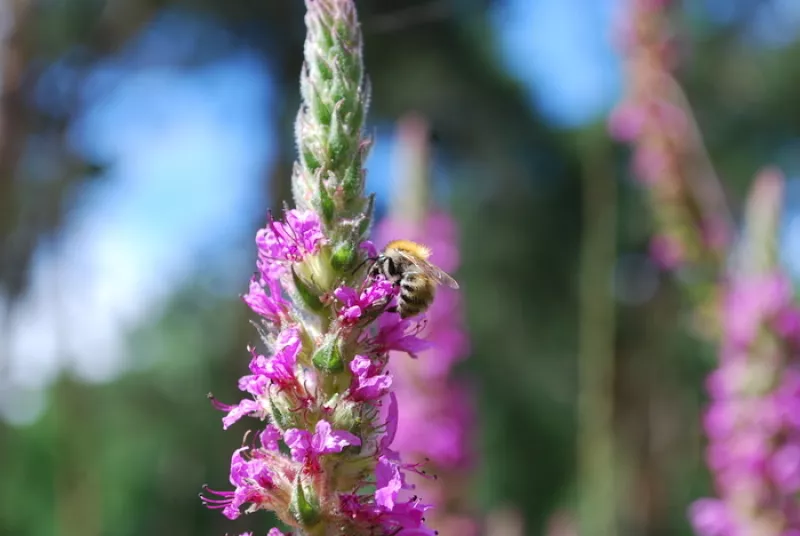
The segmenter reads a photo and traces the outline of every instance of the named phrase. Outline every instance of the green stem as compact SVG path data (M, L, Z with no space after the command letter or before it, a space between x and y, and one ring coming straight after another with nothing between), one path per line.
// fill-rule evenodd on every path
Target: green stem
M607 157L608 144L601 132L587 132L582 144L584 223L580 271L580 320L578 364L578 410L579 500L578 511L580 534L584 536L598 535L609 536L616 534L616 462L614 454L614 411L615 306L611 290L612 275L616 258L616 210L617 196L616 179Z

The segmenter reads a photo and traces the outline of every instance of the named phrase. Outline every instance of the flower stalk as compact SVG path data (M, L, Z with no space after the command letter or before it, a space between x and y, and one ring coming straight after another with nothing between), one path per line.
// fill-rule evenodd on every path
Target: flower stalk
M612 113L609 122L609 129L613 137L632 146L633 174L646 190L655 225L655 235L650 244L651 254L656 262L665 269L676 271L705 322L712 325L701 327L707 337L712 338L718 334L716 318L706 318L717 306L717 284L724 267L733 235L733 225L722 189L709 160L689 105L673 74L677 61L675 39L667 12L672 0L629 0L621 38L623 54L626 62L627 94Z
M361 34L352 0L307 0L305 58L301 80L302 103L296 125L299 158L293 169L292 184L297 209L286 210L283 219L268 218L267 226L257 232L258 269L243 300L257 315L261 346L250 348L249 373L239 380L239 389L247 394L238 404L227 405L212 398L214 405L227 413L222 420L225 430L246 416L261 425L254 433L247 433L241 447L232 456L230 474L231 491L206 489L202 500L231 519L260 510L271 510L296 534L315 536L420 536L436 534L425 525L424 515L432 507L410 493L406 473L422 472L418 465L403 463L392 447L397 430L398 404L387 367L390 352L415 354L428 344L419 337L422 326L420 318L403 319L387 310L395 303L397 288L380 277L366 276L368 261L377 254L367 238L372 214L372 196L365 196L363 163L370 143L361 135L369 98L363 70ZM269 536L283 534L273 528Z

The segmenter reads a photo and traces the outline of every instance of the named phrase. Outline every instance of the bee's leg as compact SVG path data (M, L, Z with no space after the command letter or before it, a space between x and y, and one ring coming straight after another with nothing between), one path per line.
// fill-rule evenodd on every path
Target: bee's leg
M385 308L385 311L391 313L397 313L398 311L398 309L397 305L396 305Z

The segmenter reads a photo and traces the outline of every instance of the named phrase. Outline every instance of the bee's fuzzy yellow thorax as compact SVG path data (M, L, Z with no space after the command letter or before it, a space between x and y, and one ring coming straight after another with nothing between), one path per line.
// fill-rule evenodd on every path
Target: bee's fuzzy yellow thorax
M429 248L425 246L409 240L395 240L390 242L386 246L386 250L395 249L403 251L413 256L421 258L425 260L430 256L431 252Z

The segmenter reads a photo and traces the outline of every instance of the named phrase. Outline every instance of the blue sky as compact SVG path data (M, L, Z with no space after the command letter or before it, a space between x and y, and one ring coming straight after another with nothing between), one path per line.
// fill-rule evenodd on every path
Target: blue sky
M194 43L211 32L226 32L206 19L189 19L179 12L167 12L116 58L104 63L80 83L85 108L70 132L70 141L85 155L114 163L104 180L85 191L64 230L64 240L58 249L40 251L33 272L33 290L11 318L10 333L0 333L11 341L10 384L0 386L0 414L21 423L33 420L42 404L43 391L64 366L88 381L107 381L130 366L124 335L164 305L174 287L204 265L201 255L223 244L252 242L251 215L268 206L255 187L273 158L274 134L265 124L273 107L268 67L243 48L209 66L177 69L172 66L192 53ZM609 28L619 0L511 0L494 14L505 65L527 86L531 99L554 125L568 129L603 117L620 94L619 62L612 49ZM380 139L368 163L370 188L386 197L391 136ZM52 90L72 75L57 64L37 97L43 103L54 103ZM787 242L800 251L800 220L788 227ZM53 310L51 289L55 280L62 293L59 308ZM247 275L231 273L230 293L243 285ZM28 411L20 411L19 401L26 399ZM17 401L12 412L8 400Z

